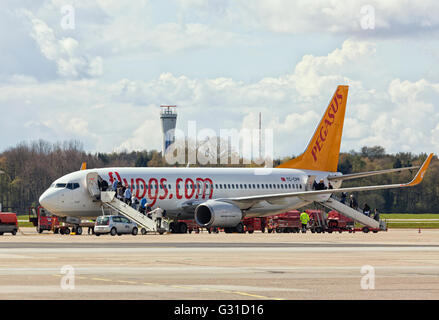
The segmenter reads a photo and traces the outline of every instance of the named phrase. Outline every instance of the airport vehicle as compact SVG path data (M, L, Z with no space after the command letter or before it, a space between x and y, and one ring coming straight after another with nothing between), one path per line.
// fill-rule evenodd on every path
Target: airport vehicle
M263 217L259 218L244 218L243 222L245 227L245 231L251 234L252 233L256 230L259 230L264 233L267 223L267 218Z
M201 228L199 226L194 220L181 220L183 221L179 221L179 223L183 223L186 224L187 228L187 232L189 233L196 232L194 233L199 233Z
M328 232L339 231L339 232L346 231L353 232L355 228L354 224L354 220L349 218L342 215L338 212L334 210L333 210L328 213L327 218Z
M328 224L327 217L325 212L321 210L313 210L309 209L305 211L309 214L310 220L307 228L313 233L321 233L328 229L327 228Z
M168 218L174 220L174 231L179 232L179 228L185 226L177 221L184 219L194 219L200 227L221 227L227 232L235 231L240 232L243 227L241 220L245 217L264 217L296 209L314 202L341 213L370 228L386 229L385 221L371 219L330 196L335 193L371 191L395 188L405 188L415 186L421 182L434 154L429 155L413 179L409 183L341 188L342 182L346 180L413 169L418 167L399 168L342 175L337 168L349 86L339 85L335 92L305 151L297 157L281 164L275 168L147 168L104 168L80 170L66 175L56 180L41 196L39 200L43 206L58 216L95 218L105 212L115 210L148 230L157 231L154 222L117 199L114 191L100 192L98 181L105 179L111 184L116 180L129 187L138 199L147 197L152 207L166 210ZM327 186L331 183L332 189L315 190L313 182L321 180Z
M29 210L29 220L36 228L38 233L41 233L46 230L49 231L53 231L58 228L59 224L58 217L53 215L48 211L41 206L36 207L38 208L30 207Z
M31 207L29 209L29 220L36 228L37 232L41 233L46 230L48 231L52 231L56 234L62 234L66 235L71 233L72 230L76 235L82 235L82 227L94 227L94 222L88 222L80 221L77 223L72 223L62 222L60 218L54 215L43 207L39 205L37 208Z
M301 212L297 210L292 210L287 212L268 217L268 232L285 233L299 233L302 227L300 216ZM327 224L325 214L322 210L312 210L308 209L305 210L308 214L310 218L307 229L311 230L311 232L315 232L320 233L325 231Z
M2 235L5 233L10 233L15 236L18 230L18 226L17 217L15 213L7 212L0 212L0 235Z
M96 220L94 230L96 236L103 234L111 234L112 236L126 234L138 235L138 229L137 224L131 221L125 217L116 215L109 216L103 215L105 216L99 216Z
M299 232L301 227L300 216L300 212L296 210L292 210L281 214L279 214L268 217L268 233L274 232L279 233L291 233L289 232L295 233Z

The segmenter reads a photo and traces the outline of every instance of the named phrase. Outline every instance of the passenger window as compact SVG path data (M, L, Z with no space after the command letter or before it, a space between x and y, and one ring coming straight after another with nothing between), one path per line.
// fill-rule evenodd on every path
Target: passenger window
M264 184L261 184L261 189L264 189Z
M66 186L66 184L64 183L57 183L55 186L55 188L65 188Z

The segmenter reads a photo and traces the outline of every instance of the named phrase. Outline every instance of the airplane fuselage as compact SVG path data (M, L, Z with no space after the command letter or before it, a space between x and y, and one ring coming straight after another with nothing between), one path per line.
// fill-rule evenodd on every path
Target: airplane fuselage
M210 199L216 199L296 192L302 192L306 190L309 176L315 176L317 180L324 179L327 185L328 172L290 169L262 168L103 168L77 171L59 178L43 194L40 199L40 203L47 209L58 216L69 216L85 218L94 218L104 213L100 201L93 201L87 188L87 173L95 172L102 178L109 182L110 188L115 178L131 189L133 195L139 199L146 198L149 204L154 208L159 207L165 210L170 218L192 219L194 212L190 209L192 204L196 205ZM293 197L275 202L263 201L242 213L249 217L264 216L283 212L304 206L312 201L302 197Z

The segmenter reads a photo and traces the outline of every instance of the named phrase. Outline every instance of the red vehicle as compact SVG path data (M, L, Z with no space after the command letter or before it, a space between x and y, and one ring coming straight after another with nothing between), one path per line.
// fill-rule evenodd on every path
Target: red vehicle
M29 210L29 221L33 223L36 228L38 233L42 233L44 230L53 231L58 231L59 225L58 217L53 215L42 207L38 206L36 209L32 207Z
M29 221L33 223L36 228L38 233L41 233L46 230L48 231L52 231L56 234L70 234L71 231L70 226L75 233L75 234L80 235L82 234L82 227L94 228L94 222L88 222L77 225L66 223L61 223L58 217L52 214L44 208L40 206L36 208L29 208Z
M312 210L308 209L306 211L310 218L310 220L308 224L308 229L313 233L317 232L318 233L324 232L327 227L327 218L325 217L326 213L320 210Z
M299 233L302 227L302 224L300 220L300 214L302 213L297 210L293 210L288 212L272 216L268 218L268 232L286 233L290 232L295 233ZM316 232L319 233L324 231L326 227L326 220L324 212L320 210L306 210L310 218L308 225L308 229L310 229L312 233Z
M187 232L189 233L196 232L194 233L199 233L201 228L198 225L194 220L179 220L179 222L184 223L186 224L187 228Z
M244 230L251 234L252 233L256 230L259 230L264 233L265 232L265 228L267 224L267 218L261 217L259 218L244 218L243 222L244 224Z
M18 230L18 225L17 218L15 213L5 212L0 212L0 235L2 235L5 233L10 233L15 236Z
M328 213L327 220L328 227L327 231L330 233L334 231L338 231L341 232L346 231L353 232L354 230L354 220L345 216L334 210L333 210Z
M267 229L269 233L273 232L282 233L287 233L291 232L295 233L299 232L301 227L300 218L300 212L296 210L292 210L284 213L275 215L268 217L268 224Z

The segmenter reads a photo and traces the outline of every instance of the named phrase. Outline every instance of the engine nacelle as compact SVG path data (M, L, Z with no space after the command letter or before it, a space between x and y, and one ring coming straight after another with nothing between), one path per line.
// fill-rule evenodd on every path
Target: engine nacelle
M203 203L202 203L196 207L195 212L195 220L198 225L202 227L235 227L241 220L243 215L241 210L236 206L232 204L220 201L213 200L209 200Z

